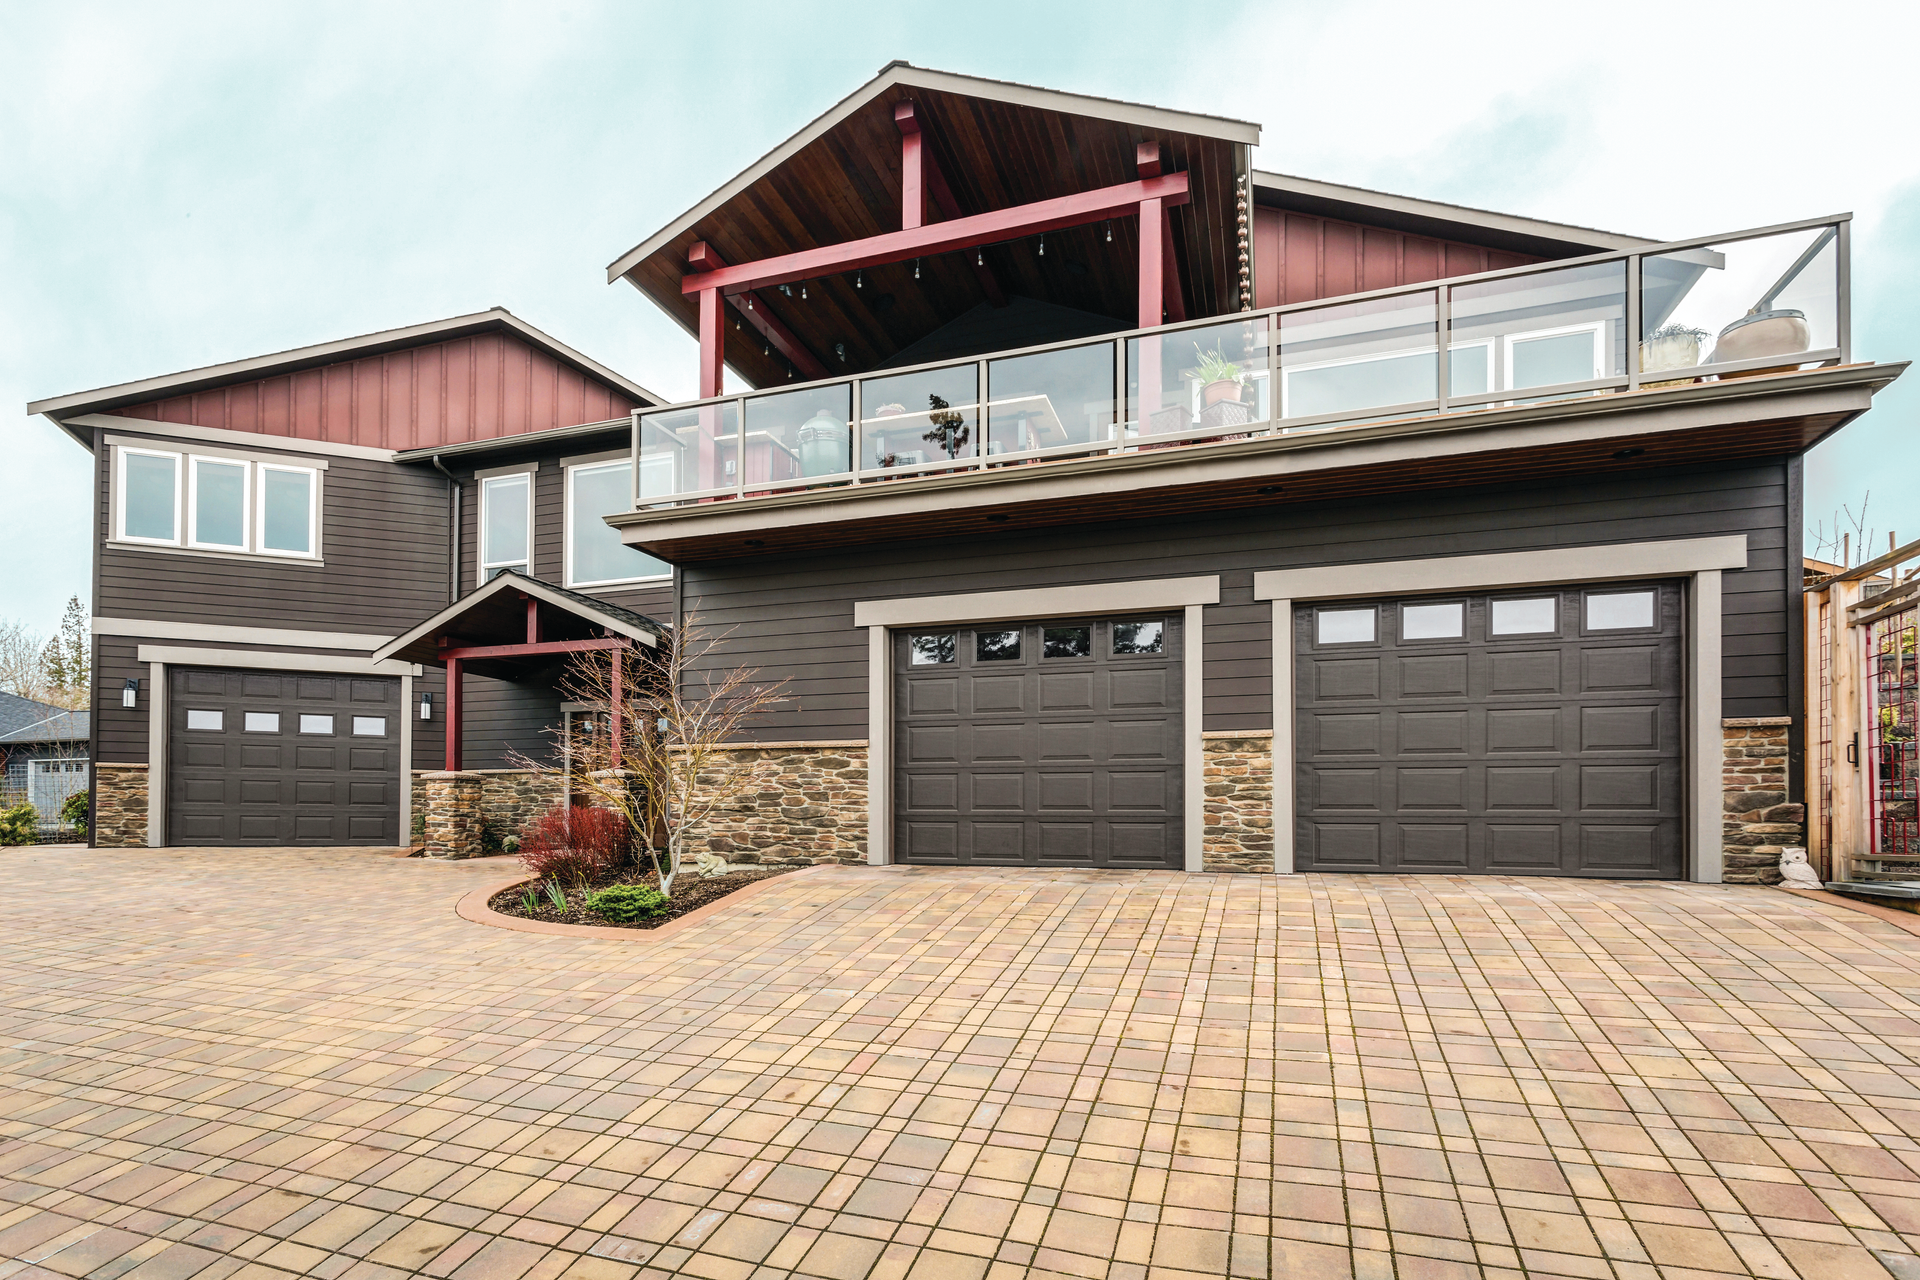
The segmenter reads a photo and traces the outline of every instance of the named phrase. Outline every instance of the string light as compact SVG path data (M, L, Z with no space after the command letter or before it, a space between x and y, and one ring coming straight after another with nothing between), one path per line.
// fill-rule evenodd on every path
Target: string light
M856 272L856 288L858 289L863 288L863 272Z
M984 262L983 251L977 249L976 254L976 266L983 266Z
M1105 229L1105 243L1112 243L1111 221L1104 223Z
M1038 256L1045 256L1045 237L1043 232L1039 239Z
M920 279L920 261L917 257L914 261L913 279L917 280Z
M747 309L751 312L754 308L754 298L752 294L747 294Z
M803 301L807 299L807 289L804 282L801 287L800 297Z

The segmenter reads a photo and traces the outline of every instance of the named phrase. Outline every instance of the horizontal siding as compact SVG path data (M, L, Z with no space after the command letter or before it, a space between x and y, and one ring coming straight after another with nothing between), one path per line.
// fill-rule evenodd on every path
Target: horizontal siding
M1026 534L983 534L968 548L946 543L883 546L829 556L773 558L761 563L700 566L686 570L686 608L699 611L710 630L729 633L708 658L713 666L731 662L758 668L764 681L784 680L789 701L759 728L766 739L863 737L866 733L866 635L853 625L853 603L865 599L1213 574L1222 576L1222 602L1205 610L1204 729L1237 730L1272 727L1271 605L1253 600L1253 575L1257 570L1743 533L1749 538L1749 568L1725 575L1723 608L1731 635L1723 681L1725 715L1787 714L1787 471L1783 461L1725 467L1688 468L1521 487L1455 490L1367 503L1306 505L1141 526L1120 524Z

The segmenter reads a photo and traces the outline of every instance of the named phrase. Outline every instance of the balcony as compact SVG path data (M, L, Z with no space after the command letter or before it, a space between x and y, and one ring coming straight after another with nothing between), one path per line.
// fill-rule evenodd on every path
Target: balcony
M712 517L727 505L726 528L738 533L757 509L775 526L798 499L846 501L1119 466L1128 456L1205 449L1209 456L1271 454L1279 440L1430 431L1442 423L1542 418L1627 392L1710 390L1758 377L1848 363L1848 219L1841 216L1536 265L1067 343L730 396L635 413L635 513L612 518L635 545L670 547L674 515Z

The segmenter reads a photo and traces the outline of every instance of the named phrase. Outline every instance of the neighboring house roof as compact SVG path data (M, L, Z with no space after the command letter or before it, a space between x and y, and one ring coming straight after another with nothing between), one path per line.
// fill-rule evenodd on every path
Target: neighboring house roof
M1354 221L1433 238L1460 240L1541 258L1638 249L1661 243L1650 239L1383 192L1297 176L1254 170L1251 175L1256 203L1349 221Z
M0 693L0 744L84 741L90 739L90 713L82 711L72 711L7 693Z
M238 422L226 404L208 406L223 420L199 422L189 398L242 384L259 384L329 366L346 366L394 353L488 335L505 335L546 360L546 370L566 369L575 386L555 388L535 413L536 387L517 384L536 380L501 367L488 394L480 394L468 417L493 417L488 427L467 423L469 432L480 435L513 434L528 427L514 425L521 418L548 418L547 427L574 423L625 412L631 403L662 404L663 398L498 307L489 310L31 402L27 412L45 415L90 448L92 433L73 419L122 411L163 421L194 421L198 425L310 438L328 438L291 421L319 422L327 410L318 400L325 388L313 388L314 404L306 404L292 387L279 394L287 425L268 425L269 410L249 405ZM356 399L381 409L385 387L377 387ZM377 441L390 448L429 443L415 440ZM582 386L599 389L581 400ZM334 416L340 420L352 410L347 407ZM363 438L340 443L377 443ZM165 410L178 407L189 416Z

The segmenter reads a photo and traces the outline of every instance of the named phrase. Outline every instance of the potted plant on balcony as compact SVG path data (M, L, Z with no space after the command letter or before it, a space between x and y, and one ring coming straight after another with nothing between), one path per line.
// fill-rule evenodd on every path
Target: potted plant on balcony
M1692 368L1699 364L1702 347L1709 335L1706 330L1671 322L1647 335L1639 347L1642 375L1661 371ZM1696 380L1689 378L1641 383L1647 388L1683 385Z
M1194 368L1183 371L1183 376L1201 383L1202 409L1204 410L1224 401L1240 402L1243 382L1243 371L1238 364L1226 358L1218 348L1203 352L1196 345L1195 349L1199 362Z

